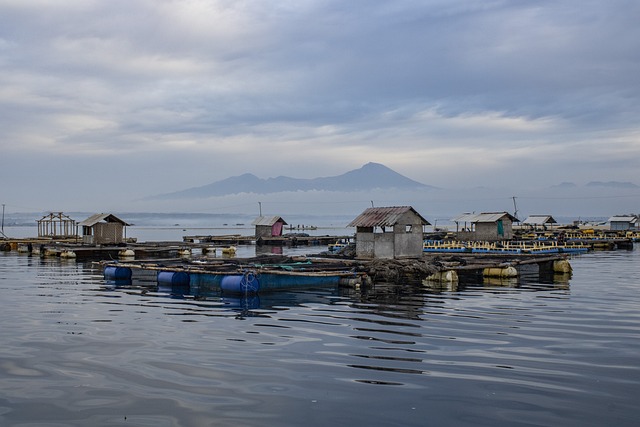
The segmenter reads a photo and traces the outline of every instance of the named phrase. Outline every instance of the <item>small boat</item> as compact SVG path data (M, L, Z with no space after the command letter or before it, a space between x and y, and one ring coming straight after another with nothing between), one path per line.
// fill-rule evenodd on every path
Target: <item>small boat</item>
M332 244L328 244L328 251L333 252L337 252L341 250L349 245L349 242L348 242L343 239L341 239Z

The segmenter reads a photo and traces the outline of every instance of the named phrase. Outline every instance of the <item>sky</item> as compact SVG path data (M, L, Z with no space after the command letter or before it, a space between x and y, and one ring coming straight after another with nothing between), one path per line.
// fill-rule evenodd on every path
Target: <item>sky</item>
M636 0L398 0L297 0L293 1L231 0L0 0L0 202L13 211L64 211L81 209L98 212L144 209L216 211L215 205L236 208L254 200L216 200L206 205L143 206L138 200L146 196L191 188L249 172L261 178L284 176L307 178L338 175L375 161L412 179L450 191L448 197L476 187L505 189L498 196L511 207L511 196L525 197L529 189L544 189L567 181L581 186L591 181L640 182L640 3ZM640 188L629 193L592 197L593 206L605 206L613 214L640 209Z

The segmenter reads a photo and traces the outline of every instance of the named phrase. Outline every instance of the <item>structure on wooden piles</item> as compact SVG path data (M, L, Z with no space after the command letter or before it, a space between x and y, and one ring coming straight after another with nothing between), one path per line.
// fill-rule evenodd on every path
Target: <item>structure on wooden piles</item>
M38 237L44 237L57 239L64 238L73 238L78 236L78 226L77 222L68 216L61 212L52 212L44 216L39 220L37 220L38 230Z
M488 212L477 214L464 214L452 219L456 224L456 231L459 240L476 241L490 241L509 240L513 238L513 223L519 220L507 212Z
M288 224L279 216L272 216L268 217L264 216L260 216L251 223L255 226L255 236L256 240L262 238L266 238L277 237L282 236L283 227Z
M541 228L546 229L548 225L550 228L553 224L557 224L557 221L550 215L529 215L523 222L523 224L535 229Z
M422 256L423 250L423 226L431 224L410 206L400 206L398 207L375 207L367 209L346 226L351 227L356 227L356 257L363 258L386 258L413 257Z
M113 244L119 244L124 242L126 238L126 226L131 225L112 214L104 213L96 213L78 224L82 227L82 238L84 244L92 245Z
M610 230L621 231L627 231L638 230L639 220L637 215L630 214L628 215L622 215L612 216L608 221L610 224Z

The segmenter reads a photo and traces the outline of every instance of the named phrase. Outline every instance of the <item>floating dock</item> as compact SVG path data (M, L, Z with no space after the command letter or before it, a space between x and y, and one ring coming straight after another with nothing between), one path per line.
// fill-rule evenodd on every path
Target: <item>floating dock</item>
M426 254L417 258L389 259L347 259L329 256L314 256L292 257L268 255L252 258L218 259L195 258L167 260L108 261L99 263L103 268L106 280L121 279L118 275L126 272L124 279L154 281L160 286L192 287L195 294L205 289L209 292L246 293L266 292L283 289L293 289L313 287L359 287L381 282L410 285L424 285L461 282L480 283L489 278L516 282L523 276L535 276L552 279L559 274L565 279L571 275L571 268L567 255L558 254L544 255L480 255L470 254L446 256Z
M183 237L183 242L188 243L203 243L217 245L254 245L277 246L306 246L329 245L341 239L349 239L351 236L317 236L301 235L304 233L293 233L292 235L265 237L261 237L257 239L253 236L231 235L223 235L219 236L207 235L189 235Z

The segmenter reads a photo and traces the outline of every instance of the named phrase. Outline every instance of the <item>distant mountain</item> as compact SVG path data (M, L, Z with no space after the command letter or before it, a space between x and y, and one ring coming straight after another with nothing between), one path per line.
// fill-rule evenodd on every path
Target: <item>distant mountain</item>
M273 178L261 179L250 173L232 177L203 186L190 188L180 191L158 195L147 198L149 200L201 198L243 193L251 193L262 194L282 192L309 191L325 191L348 192L378 189L422 189L435 188L410 179L381 164L375 163L367 163L359 169L353 170L338 176L307 179L300 179L283 176Z
M611 181L607 182L593 181L586 184L587 187L603 187L612 188L633 189L640 188L639 186L630 182L623 182Z
M575 183L571 182L562 182L562 183L555 185L554 185L550 188L576 188L577 186Z

